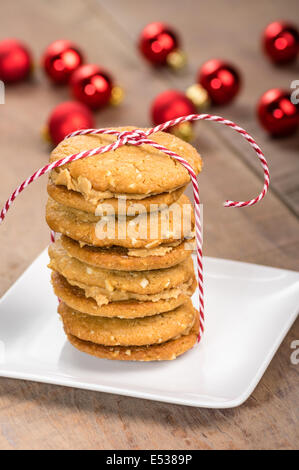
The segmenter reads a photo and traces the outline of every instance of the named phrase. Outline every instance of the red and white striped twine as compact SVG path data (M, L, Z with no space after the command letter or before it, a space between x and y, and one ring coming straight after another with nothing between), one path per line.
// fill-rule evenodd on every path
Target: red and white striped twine
M202 247L202 229L200 219L200 208L199 189L196 175L192 167L187 161L177 154L154 141L149 139L149 136L157 132L166 130L183 122L203 120L218 122L231 128L243 136L254 150L260 161L264 171L264 181L263 188L260 194L253 199L246 201L235 201L227 200L224 204L225 207L239 207L252 206L264 198L269 186L269 171L266 159L262 151L253 138L242 128L231 121L218 116L206 114L193 114L168 121L153 128L145 130L136 129L131 131L125 131L121 132L111 129L87 129L74 132L66 137L66 139L77 135L104 134L116 135L117 139L111 144L71 155L51 163L38 170L23 182L12 194L5 204L0 214L0 223L3 221L9 208L18 195L29 185L41 176L53 169L74 161L110 151L113 151L126 144L139 146L145 144L150 145L178 161L188 170L192 183L194 199L195 223L197 254L197 261L199 292L200 330L198 340L201 339L204 329L204 305L203 282ZM51 240L55 241L55 233L51 230Z

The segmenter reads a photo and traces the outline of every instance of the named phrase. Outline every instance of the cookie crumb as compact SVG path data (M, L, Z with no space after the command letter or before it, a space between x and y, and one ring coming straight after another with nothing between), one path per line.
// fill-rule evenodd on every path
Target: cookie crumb
M143 278L140 283L141 287L144 288L149 284L149 281L145 278Z

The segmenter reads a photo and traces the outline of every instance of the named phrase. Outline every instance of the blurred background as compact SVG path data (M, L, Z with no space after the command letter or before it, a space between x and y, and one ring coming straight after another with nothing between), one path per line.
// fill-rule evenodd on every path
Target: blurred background
M41 133L57 105L73 98L69 86L53 84L41 65L48 45L58 39L72 40L82 52L86 63L94 63L104 68L124 91L124 101L117 106L106 106L91 113L97 127L126 125L149 126L153 124L150 111L155 99L161 93L173 88L183 93L196 81L202 65L210 59L222 59L234 65L241 78L241 88L233 100L225 105L210 104L206 109L238 123L254 136L268 159L271 176L271 190L263 202L251 208L239 209L224 209L222 203L225 199L246 200L258 194L263 184L262 171L255 155L247 144L231 130L213 123L198 123L193 126L193 143L203 156L205 168L199 178L201 197L204 207L204 251L206 255L246 261L299 270L299 139L298 131L287 137L272 137L261 125L257 118L257 109L260 98L269 89L280 88L290 91L291 82L299 78L299 59L279 67L264 52L261 43L267 25L274 21L290 21L299 27L299 4L297 0L254 0L250 2L229 0L140 1L130 0L39 0L1 0L0 41L6 38L16 38L27 46L33 58L33 67L30 78L15 84L5 84L5 104L0 104L0 137L1 149L0 196L1 206L21 181L47 162L53 145L43 139ZM46 198L46 177L42 177L21 195L0 228L1 253L0 274L0 294L2 294L49 241L49 233L43 217ZM148 23L157 21L169 24L180 39L180 48L187 56L187 65L178 71L168 66L155 67L139 53L138 44L143 30Z
M5 104L0 104L0 202L2 206L15 188L34 171L47 163L54 144L44 139L52 129L52 139L67 127L57 106L80 95L80 76L74 86L53 84L53 70L44 71L45 60L52 58L48 46L58 40L71 40L82 53L86 64L94 64L108 71L96 82L110 92L108 75L124 92L124 99L118 106L106 105L97 110L85 110L80 119L93 119L98 127L128 125L153 126L151 107L156 106L155 120L182 106L194 106L184 98L187 89L194 84L205 83L209 75L203 64L214 59L224 60L224 73L213 82L215 94L219 86L219 78L232 80L230 91L235 93L234 98L217 105L211 100L213 92L197 94L202 110L231 119L251 133L263 150L270 166L271 183L269 192L260 204L244 209L223 208L224 199L247 200L257 195L262 189L263 174L254 152L242 138L231 130L215 123L201 122L194 125L192 143L202 155L205 167L199 178L201 198L204 208L204 255L299 270L299 154L298 111L289 100L291 82L299 79L298 33L299 23L299 0L125 0L0 0L0 80L5 81ZM298 429L296 417L298 396L298 366L290 364L291 344L299 338L298 320L288 334L254 394L241 408L226 410L197 409L30 382L2 379L0 385L0 438L7 448L140 448L190 449L237 448L298 448ZM45 222L46 187L47 179L45 175L23 192L11 209L0 229L0 297L50 241L49 230ZM164 22L172 28L174 44L179 38L178 48L187 55L187 65L178 71L167 65L155 66L141 54L138 45L144 39L144 53L150 39L149 31L144 28L151 22ZM9 68L6 59L7 47L12 51L12 60L19 82L10 84L2 78ZM169 35L162 34L162 41L154 42L152 53L171 46ZM177 94L166 106L160 95L174 89ZM241 79L240 89L229 64ZM285 26L284 21L294 24L295 31ZM273 63L283 58L288 59L284 65ZM8 38L18 39L19 43L3 42ZM180 55L170 62L178 66ZM273 38L279 28L282 32L278 39ZM266 27L273 22L278 22L273 29ZM275 88L275 95L263 93ZM84 87L87 92L92 96L92 88ZM114 102L121 95L117 88ZM58 59L56 72L62 69ZM257 117L258 108L263 125ZM267 55L261 42L267 45ZM68 109L72 121L75 115Z

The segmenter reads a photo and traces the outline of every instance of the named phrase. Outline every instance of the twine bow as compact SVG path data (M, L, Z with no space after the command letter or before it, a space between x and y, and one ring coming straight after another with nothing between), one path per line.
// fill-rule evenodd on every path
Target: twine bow
M0 225L11 205L18 195L30 184L44 174L56 168L72 162L81 159L115 150L124 145L132 145L139 146L143 144L150 145L178 161L186 168L189 173L193 188L195 220L195 230L199 292L200 330L198 340L201 339L204 329L204 304L203 281L202 248L202 231L200 219L200 205L198 184L196 175L193 169L189 163L179 155L154 141L148 137L157 132L166 130L183 122L202 120L214 121L225 125L233 129L240 134L251 145L259 159L264 171L264 181L263 188L259 195L253 199L246 201L235 201L227 200L224 204L225 207L241 207L252 206L261 200L267 192L269 185L269 171L266 159L262 151L253 138L242 128L233 122L225 119L221 117L207 114L193 114L168 121L153 128L145 130L137 129L122 132L112 129L87 129L74 132L68 135L65 139L79 135L92 135L103 134L114 135L118 138L111 144L80 152L48 164L34 173L28 178L14 191L6 202L0 214Z

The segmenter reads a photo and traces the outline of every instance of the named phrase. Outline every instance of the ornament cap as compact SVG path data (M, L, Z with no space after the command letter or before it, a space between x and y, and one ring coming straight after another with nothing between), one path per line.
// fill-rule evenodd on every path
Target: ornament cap
M125 93L124 92L123 88L122 88L119 86L113 86L111 91L111 95L109 103L113 106L118 106L123 102Z
M168 54L166 59L167 65L169 65L172 69L177 70L179 70L186 66L187 60L187 56L185 52L179 49L173 51Z
M41 128L40 132L43 140L48 143L52 143L52 142L50 134L48 125L43 125Z
M187 88L186 93L186 95L200 111L206 111L209 107L211 103L207 90L199 84L195 83Z
M191 122L184 122L175 126L171 129L171 133L172 133L176 136L187 142L190 142L194 137L193 128Z

